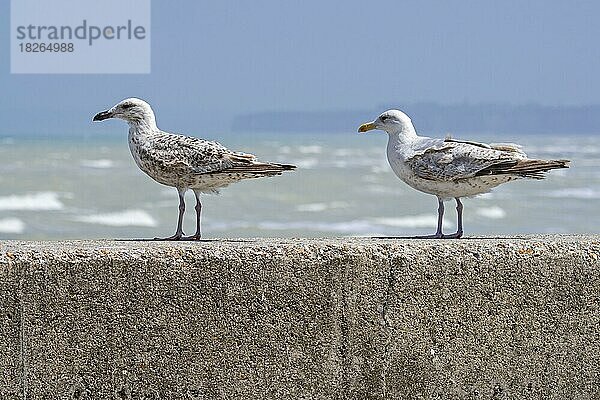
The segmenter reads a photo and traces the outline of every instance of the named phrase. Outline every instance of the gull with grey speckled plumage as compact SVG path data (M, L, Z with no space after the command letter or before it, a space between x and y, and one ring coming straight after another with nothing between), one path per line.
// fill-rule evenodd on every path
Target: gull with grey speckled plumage
M122 101L110 109L99 113L93 117L93 121L100 121L111 118L124 119L130 126L128 140L131 153L139 168L157 182L177 188L179 196L179 215L175 235L162 240L199 240L201 236L201 207L200 194L205 193L215 193L232 183L245 179L280 175L284 171L297 168L292 165L258 161L254 155L231 151L217 142L161 131L156 124L154 112L148 103L136 98L130 98ZM190 188L196 196L196 232L192 236L184 237L182 225L185 208L184 195Z
M463 234L462 212L463 207L460 197L471 197L491 191L495 187L513 180L522 178L543 179L544 173L552 169L568 168L569 160L551 160L529 159L519 146L514 144L488 144L450 139L437 139L418 136L410 118L399 110L390 110L383 113L375 120L359 126L359 132L365 132L376 129L385 130L389 136L387 151L388 161L396 176L415 189L438 197L438 216L437 229L434 235L422 236L418 238L460 238ZM442 228L444 209L444 200L455 198L457 206L458 228L455 234L443 235Z

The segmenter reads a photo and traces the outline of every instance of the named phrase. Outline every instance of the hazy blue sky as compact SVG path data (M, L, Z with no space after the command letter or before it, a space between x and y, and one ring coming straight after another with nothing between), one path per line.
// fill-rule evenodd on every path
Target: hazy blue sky
M115 129L117 125L91 126L89 120L94 113L125 97L134 96L145 98L159 111L158 124L171 130L185 130L194 125L204 125L208 129L229 130L233 115L257 111L375 109L381 104L403 104L421 101L448 103L476 102L497 102L515 104L575 105L600 103L600 22L600 1L361 1L352 0L333 2L307 0L298 2L276 0L234 1L180 1L152 0L152 73L148 75L11 75L9 56L9 0L1 0L0 6L0 119L4 125L17 132L43 130L47 132Z

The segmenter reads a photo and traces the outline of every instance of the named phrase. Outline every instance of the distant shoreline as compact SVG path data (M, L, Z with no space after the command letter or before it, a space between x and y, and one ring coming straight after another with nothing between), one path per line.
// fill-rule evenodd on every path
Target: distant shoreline
M302 132L306 133L327 131L334 132L354 131L359 123L372 119L386 109L396 108L405 111L411 118L418 131L436 134L443 134L448 132L465 133L509 133L532 134L538 133L575 134L591 134L600 133L600 105L576 106L511 105L491 104L478 104L444 105L433 103L423 103L403 104L399 103L382 105L373 110L321 111L275 111L250 113L235 117L232 124L232 132L262 132L266 131L292 133Z

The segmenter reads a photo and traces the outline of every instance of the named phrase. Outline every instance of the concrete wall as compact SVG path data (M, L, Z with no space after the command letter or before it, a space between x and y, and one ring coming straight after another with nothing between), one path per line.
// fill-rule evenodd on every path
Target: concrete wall
M600 399L600 236L570 236L436 241L359 239L214 241L198 243L171 243L96 241L74 242L0 242L0 399L525 399Z

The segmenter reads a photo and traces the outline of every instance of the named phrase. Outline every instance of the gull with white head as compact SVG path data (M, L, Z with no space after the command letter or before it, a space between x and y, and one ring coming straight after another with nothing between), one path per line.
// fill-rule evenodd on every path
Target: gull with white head
M129 98L120 102L110 109L99 113L93 117L93 121L100 121L112 118L118 118L126 121L129 125L129 148L134 159L139 168L157 182L177 189L179 196L179 213L176 234L163 240L199 240L201 236L201 204L200 197L201 193L214 193L232 183L245 179L280 175L284 171L296 169L293 165L257 161L255 155L231 151L219 143L188 136L164 132L157 127L154 112L148 103L138 98ZM185 238L182 226L185 207L184 195L190 188L196 196L196 233Z
M449 139L437 139L419 136L416 131L410 118L399 110L390 110L383 113L374 121L361 125L357 131L362 132L378 129L388 133L387 158L392 169L397 176L411 187L422 192L434 195L438 198L438 217L436 234L418 237L421 238L460 238L463 234L463 212L462 197L470 197L489 192L494 187L513 180L523 178L542 179L547 171L558 168L568 168L569 160L551 160L529 159L519 146L514 144L489 144ZM444 208L444 201L454 198L457 203L458 227L456 234L443 234L442 227Z

